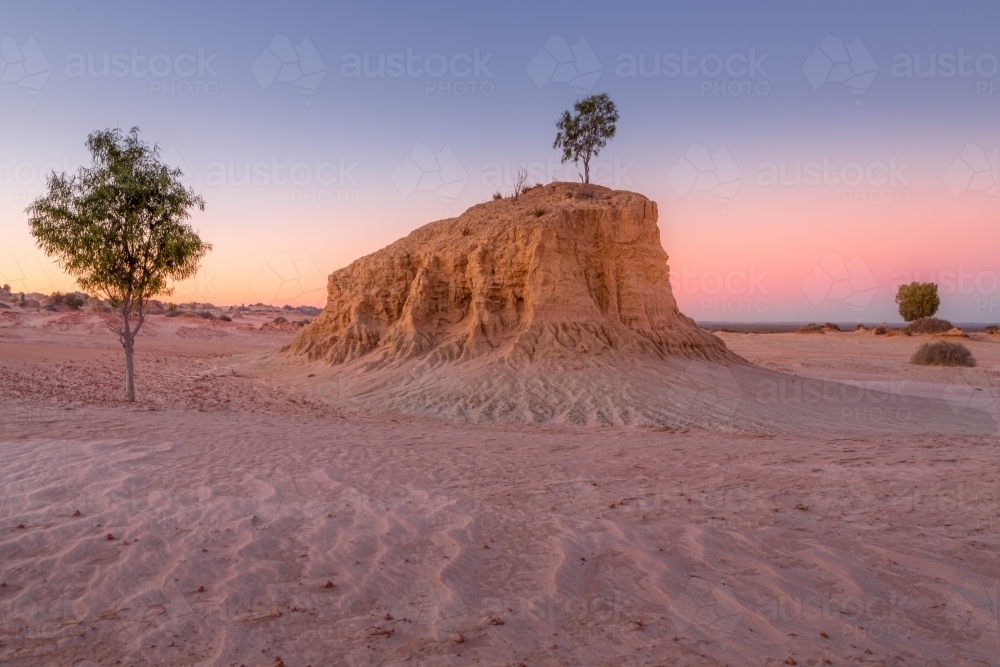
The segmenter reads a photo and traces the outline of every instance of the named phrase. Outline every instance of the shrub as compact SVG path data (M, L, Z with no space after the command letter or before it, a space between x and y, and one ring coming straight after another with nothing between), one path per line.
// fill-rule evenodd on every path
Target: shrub
M164 315L167 317L177 317L181 315L181 311L175 308L172 310L168 310L166 314Z
M1000 326L994 325L986 326L984 330L986 333L995 334L993 335L1000 333Z
M923 334L934 334L947 332L953 328L952 323L946 320L930 317L922 317L911 322L905 329L906 333Z
M884 335L888 334L889 330L888 326L884 323L877 326L872 330L875 335Z
M830 322L828 322L824 324L824 328L834 331L841 331L841 330L838 324Z
M541 217L547 213L547 208L543 206L539 206L534 208L532 212L535 217Z
M945 341L938 341L931 343L925 343L915 352L911 359L911 364L924 365L953 366L961 366L974 367L976 363L970 350L962 344Z
M288 321L285 317L281 316L278 316L273 319L273 324L278 324L287 323Z
M536 188L540 187L540 184L525 184L522 190L521 194L527 193L528 192Z
M51 296L51 305L58 307L67 307L73 310L77 310L85 304L82 298L75 294L65 294L58 292L54 292Z
M899 312L904 321L909 322L922 318L930 318L936 313L940 305L940 299L938 295L937 285L933 283L926 283L912 282L899 286L895 300L899 307Z
M230 322L233 320L227 315L223 314L218 317L219 320L226 322Z
M167 311L171 313L177 312L178 308L177 304L173 303L169 303L167 306Z
M823 326L815 323L810 323L802 326L797 329L795 333L801 333L805 334L810 333L825 333Z
M493 199L494 201L503 199L503 194L499 191L495 191L493 194Z

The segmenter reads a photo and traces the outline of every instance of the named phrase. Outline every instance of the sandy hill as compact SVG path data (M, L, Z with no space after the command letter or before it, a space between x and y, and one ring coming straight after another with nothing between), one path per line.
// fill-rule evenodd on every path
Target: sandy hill
M571 183L556 183L532 189L516 201L509 198L476 205L458 217L434 222L330 275L326 309L281 352L256 364L255 369L331 401L365 410L433 416L472 422L560 423L763 431L807 428L856 428L856 420L846 419L844 409L884 407L884 396L857 406L842 384L822 383L819 391L800 379L754 367L728 350L722 341L679 312L671 291L667 255L660 243L656 203L639 194ZM931 420L955 421L942 405L928 403L922 410ZM865 418L862 428L921 429L909 416L906 423L881 424ZM833 397L809 403L813 395Z

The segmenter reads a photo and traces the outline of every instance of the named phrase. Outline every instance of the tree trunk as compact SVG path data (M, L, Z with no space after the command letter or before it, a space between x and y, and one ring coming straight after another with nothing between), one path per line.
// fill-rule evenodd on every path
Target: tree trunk
M122 315L123 323L123 328L121 338L125 353L126 368L125 389L125 398L126 402L135 402L134 371L134 337L131 330L129 313L123 309Z
M590 184L589 177L589 160L590 158L589 155L583 158L584 166L584 184Z

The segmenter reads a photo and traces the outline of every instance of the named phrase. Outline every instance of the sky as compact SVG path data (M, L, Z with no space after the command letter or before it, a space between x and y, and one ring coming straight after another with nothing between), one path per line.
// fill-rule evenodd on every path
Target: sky
M941 316L960 323L1000 321L1000 211L997 200L997 147L1000 140L1000 2L648 2L436 2L236 3L0 2L0 282L20 291L72 290L75 283L34 245L23 209L44 191L46 174L90 163L84 140L95 129L136 127L208 202L189 221L213 247L197 276L176 286L171 301L324 305L326 275L434 220L453 216L511 186L511 175L524 165L532 181L579 180L580 165L562 164L553 144L556 118L581 97L606 91L621 112L617 135L591 164L593 180L609 187L639 192L659 202L661 240L670 260L672 288L682 310L699 321L900 321L893 297L899 284L916 280L939 283Z

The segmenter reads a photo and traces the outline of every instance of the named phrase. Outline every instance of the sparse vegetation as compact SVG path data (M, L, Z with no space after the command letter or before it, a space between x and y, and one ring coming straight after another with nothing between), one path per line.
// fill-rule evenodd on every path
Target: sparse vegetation
M286 323L288 322L287 318L286 318L282 316L277 316L279 317L275 317L272 321L274 324L279 324Z
M589 166L591 158L597 156L611 138L615 136L619 115L615 104L605 92L576 101L574 105L575 115L566 110L556 123L558 131L553 147L563 149L562 162L572 161L576 163L582 160L584 168L582 179L584 183L590 184Z
M954 366L974 367L976 363L971 351L962 344L945 341L939 341L931 343L925 343L917 350L911 358L911 363L918 365Z
M517 201L520 195L524 190L527 181L528 173L524 167L521 167L516 174L513 187L513 199Z
M826 322L824 325L825 328L829 330L836 331L841 331L841 329L838 324L830 322Z
M937 285L933 283L912 282L899 287L895 299L899 307L899 312L904 321L909 322L922 318L932 318L940 306Z
M911 322L905 329L906 333L917 334L933 334L946 332L954 328L951 322L946 320L930 317L922 317Z
M495 191L493 194L493 199L494 201L503 199L503 194L499 191Z
M889 329L887 325L883 323L873 328L872 331L874 335L885 335L889 333Z
M537 206L531 211L535 217L541 217L547 213L547 208L544 206Z
M804 333L802 334L817 333L821 334L825 333L823 326L815 323L810 323L802 326L797 329L795 333Z
M79 310L85 303L83 298L76 294L63 294L59 292L54 292L50 297L51 305L58 307L66 307L72 310Z

